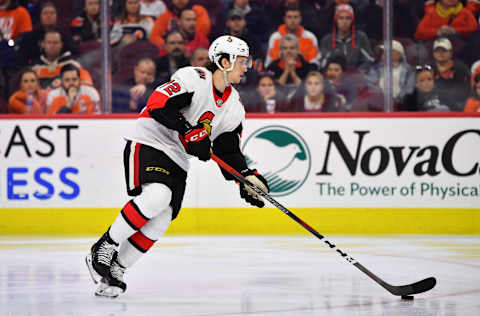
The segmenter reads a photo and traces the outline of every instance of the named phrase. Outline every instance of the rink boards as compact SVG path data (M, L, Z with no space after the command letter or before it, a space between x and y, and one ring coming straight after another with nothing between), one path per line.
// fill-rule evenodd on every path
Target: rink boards
M347 115L325 114L315 116L285 115L248 117L242 137L242 147L251 168L256 168L268 179L273 197L322 233L361 234L411 233L416 234L480 234L480 116L459 114L403 115ZM128 198L125 192L122 157L125 142L122 136L130 134L134 127L134 116L115 116L101 117L65 116L48 119L36 117L0 117L0 234L88 234L104 232ZM301 234L304 229L275 208L257 209L250 208L238 197L238 187L231 182L225 182L217 166L212 161L204 163L192 158L183 209L168 231L172 234Z

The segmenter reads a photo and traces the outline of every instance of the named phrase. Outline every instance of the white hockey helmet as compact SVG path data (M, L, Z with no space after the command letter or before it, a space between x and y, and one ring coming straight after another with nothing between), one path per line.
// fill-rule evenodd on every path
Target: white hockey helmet
M210 61L216 64L219 69L223 71L230 71L233 69L235 61L237 56L241 56L249 58L249 48L246 42L239 38L229 35L223 35L214 40L210 46L208 53ZM230 63L231 64L230 68L226 69L223 68L220 63L221 55L224 54L228 54Z

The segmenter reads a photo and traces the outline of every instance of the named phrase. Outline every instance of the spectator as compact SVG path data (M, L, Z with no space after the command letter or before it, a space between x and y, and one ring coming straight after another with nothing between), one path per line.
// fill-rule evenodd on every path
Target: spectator
M242 39L247 42L250 49L251 56L255 59L261 58L263 55L261 41L255 33L251 32L251 29L247 28L247 20L246 22L244 11L237 9L232 9L228 12L225 27L222 31L217 37L226 34L234 36Z
M279 25L283 23L282 21L286 7L293 5L299 6L302 18L302 26L314 33L317 39L321 39L325 35L330 32L333 19L335 2L334 0L313 0L315 1L307 0L285 0L281 1L269 1L268 9L271 14L274 25ZM346 3L350 3L353 7L355 5L346 0Z
M480 112L480 74L477 74L474 79L474 82L472 88L472 95L467 101L465 105L464 112Z
M196 13L196 32L200 33L208 38L210 33L211 25L210 19L206 10L203 6L197 5L192 5L189 0L172 0L166 11L157 18L154 25L150 38L150 41L160 47L164 44L164 36L169 31L177 28L179 15L182 10L190 8Z
M57 30L46 30L42 43L42 48L43 52L37 60L32 63L32 68L36 73L40 81L40 85L43 90L51 87L55 88L60 84L59 80L56 81L60 73L63 66L67 64L72 64L80 69L80 79L82 83L92 85L92 80L90 75L87 70L81 68L81 65L72 58L70 51L63 52L63 43L61 33Z
M109 0L108 2L109 4L111 16L112 20L113 20L121 16L123 8L124 8L124 0ZM84 12L85 4L85 0L72 0L73 4L71 5L73 6L72 11L72 16L79 16Z
M197 67L205 67L209 60L208 53L208 49L206 48L199 47L193 51L190 61L190 65Z
M472 12L468 9L463 7L463 5L460 0L438 0L433 8L426 8L425 15L418 26L415 36L415 40L427 40L432 39L438 36L452 36L458 34L465 38L477 29L478 25Z
M311 71L306 76L304 85L299 88L293 97L288 108L288 112L338 112L343 110L341 101L338 97L335 92L329 84L328 80L324 80L323 75L317 71Z
M405 95L412 93L415 83L415 77L412 67L407 63L403 45L399 42L393 39L392 46L392 86L394 103L399 104ZM380 59L380 60L367 71L366 80L370 83L381 88L385 92L385 60L383 52ZM379 48L383 51L384 46L380 44Z
M444 37L436 39L433 46L433 51L434 61L433 68L435 75L435 84L439 90L440 103L448 105L452 111L462 111L467 98L470 92L470 74L469 70L464 63L457 59L453 58L452 44L448 38Z
M275 84L274 77L269 73L264 73L259 75L259 77L256 89L252 91L251 95L246 97L246 105L245 107L247 112L268 112L266 113L283 112L285 109L285 97L281 90Z
M318 64L320 60L320 53L318 49L318 42L316 36L312 33L304 29L301 25L302 18L298 6L293 5L291 6L287 6L285 10L284 20L285 24L280 25L277 31L271 35L268 44L267 56L265 62L265 66L268 67L272 62L274 60L278 59L280 54L280 41L282 37L288 34L291 34L297 37L299 42L298 47L300 53L306 61Z
M317 37L317 39L321 39L331 31L336 3L331 0L318 0L313 3L314 9L305 10L308 12L314 12L315 20L311 20L314 24L311 26L313 31ZM354 4L349 2L352 7L355 10ZM302 13L306 11L303 9Z
M0 0L0 29L1 37L8 40L15 40L20 34L32 31L32 23L31 18L28 12L24 7L17 5L16 0Z
M331 56L329 56L331 57L327 60L325 68L324 67L325 77L328 79L338 80L345 73L346 69L346 59L344 55L342 54L336 54Z
M182 35L185 40L185 44L184 45L185 49L185 53L187 56L191 56L194 50L200 47L208 49L209 47L209 42L207 38L202 34L196 31L196 15L194 10L190 9L183 9L179 14L178 29Z
M71 23L71 32L73 36L73 40L77 43L91 41L96 40L100 41L101 37L101 32L100 25L101 27L100 14L100 0L86 0L84 9L81 15L74 18Z
M116 20L113 26L110 36L110 41L112 45L122 47L137 40L148 40L152 30L154 23L153 19L149 17L140 15L140 0L125 0L125 6L119 19Z
M345 109L351 110L353 102L357 95L357 87L355 83L355 80L351 80L350 77L346 71L346 59L342 54L331 56L327 62L324 72L325 78L329 80L330 84L334 87L338 96L343 99Z
M471 83L474 84L474 78L478 75L480 74L480 60L478 60L474 62L471 67L471 71L470 69L472 75L471 76Z
M13 93L9 100L8 111L9 113L20 114L45 114L46 98L46 92L40 88L39 82L36 74L31 68L25 68L20 75L20 90Z
M149 58L143 58L138 61L133 70L133 77L128 79L121 86L114 86L113 91L113 112L138 112L145 106L148 99L156 87L154 82L156 69L155 62Z
M437 87L435 85L433 68L430 65L416 66L416 79L414 91L406 96L398 110L409 111L416 111L439 112L450 111L450 108L446 105L442 104L439 95Z
M325 71L325 77L330 80L336 80L340 79L343 73L345 72L346 68L346 60L344 56L340 54L338 55L334 55L329 58L326 64Z
M144 16L148 16L154 19L155 20L159 16L164 13L167 9L163 1L159 0L141 0L140 5L141 6L140 10L140 14Z
M299 51L299 46L298 39L293 34L285 34L280 41L280 57L271 63L271 65L266 69L274 73L274 77L281 86L284 86L288 84L292 84L296 87L300 86L301 83L309 71L316 69L316 65L308 62L303 58Z
M480 10L480 1L478 0L467 0L467 3L466 8L470 10L474 16L478 16L477 15Z
M249 0L232 0L225 9L220 12L216 19L216 33L221 33L224 29L228 19L228 15L235 10L235 12L239 12L246 22L246 29L250 35L252 35L262 43L268 41L268 36L271 32L273 28L269 15L264 8L262 2L251 3ZM250 48L250 43L248 43Z
M44 38L46 31L53 30L57 30L61 35L62 41L64 44L62 49L62 53L68 51L72 52L74 45L72 38L69 34L59 27L58 22L57 10L54 4L50 2L44 2L39 9L39 23L33 31L21 34L16 42L16 47L17 55L16 62L18 67L22 67L26 65L30 65L33 61L39 58L42 52L42 48L41 44Z
M330 56L334 54L343 54L346 58L348 68L354 68L366 71L374 61L373 55L368 37L361 31L357 31L355 28L355 17L353 9L349 4L336 5L333 26L333 31L322 39L321 44L321 50L323 58L322 65L323 67Z
M480 10L480 1L478 0L461 0L464 6L466 2L466 8L471 11L474 16L477 16L477 14ZM425 2L424 0L425 11L435 10L436 2L439 0L426 0Z
M168 54L156 60L156 81L159 83L167 82L171 76L176 70L185 66L189 65L189 59L185 56L184 47L184 39L182 35L179 31L172 31L166 35L165 40L166 41L165 46Z
M355 68L347 68L347 61L345 55L341 52L335 52L326 61L324 69L325 76L333 87L343 104L343 110L352 112L375 111L383 111L384 104L383 106L384 97L383 92L379 87L368 83L365 78L362 72Z
M100 114L100 98L96 89L91 86L82 84L80 82L80 69L70 63L61 68L61 86L50 91L47 97L47 114L68 113L96 114Z

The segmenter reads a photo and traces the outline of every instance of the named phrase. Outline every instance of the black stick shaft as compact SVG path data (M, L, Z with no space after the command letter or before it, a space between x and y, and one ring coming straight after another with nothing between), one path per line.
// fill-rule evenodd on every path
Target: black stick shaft
M338 248L335 244L326 239L323 235L318 232L269 195L243 177L241 174L226 163L213 153L211 153L211 158L222 168L231 174L237 180L241 183L248 186L264 198L307 230L319 239L323 241L327 246L337 253L347 261L352 264L392 294L395 295L409 295L424 292L429 290L435 286L436 282L435 278L428 278L410 285L397 286L393 286L387 283L373 273L358 262L352 257Z
M268 194L264 192L253 184L247 180L237 171L231 167L223 161L217 156L211 152L211 158L216 162L224 169L231 174L240 182L250 187L276 207L295 221L315 236L326 243L328 247L334 250L352 264L356 263L356 260L351 257L344 252L337 248L336 245L331 242L313 228L298 217Z

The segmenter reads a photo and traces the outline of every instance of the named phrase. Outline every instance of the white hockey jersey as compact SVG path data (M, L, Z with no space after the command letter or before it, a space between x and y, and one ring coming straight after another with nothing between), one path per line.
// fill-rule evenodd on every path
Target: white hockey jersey
M194 156L187 154L184 147L179 138L179 133L175 130L168 128L151 117L149 110L164 107L168 99L184 93L193 93L191 104L182 109L181 112L187 121L193 126L202 122L206 127L212 142L222 133L234 131L245 120L245 111L237 91L231 86L227 86L221 98L216 94L213 84L212 73L203 67L183 67L173 74L170 81L158 87L148 100L147 105L140 114L135 127L134 133L126 138L133 141L150 146L164 152L184 170L188 171L189 165L188 159Z

